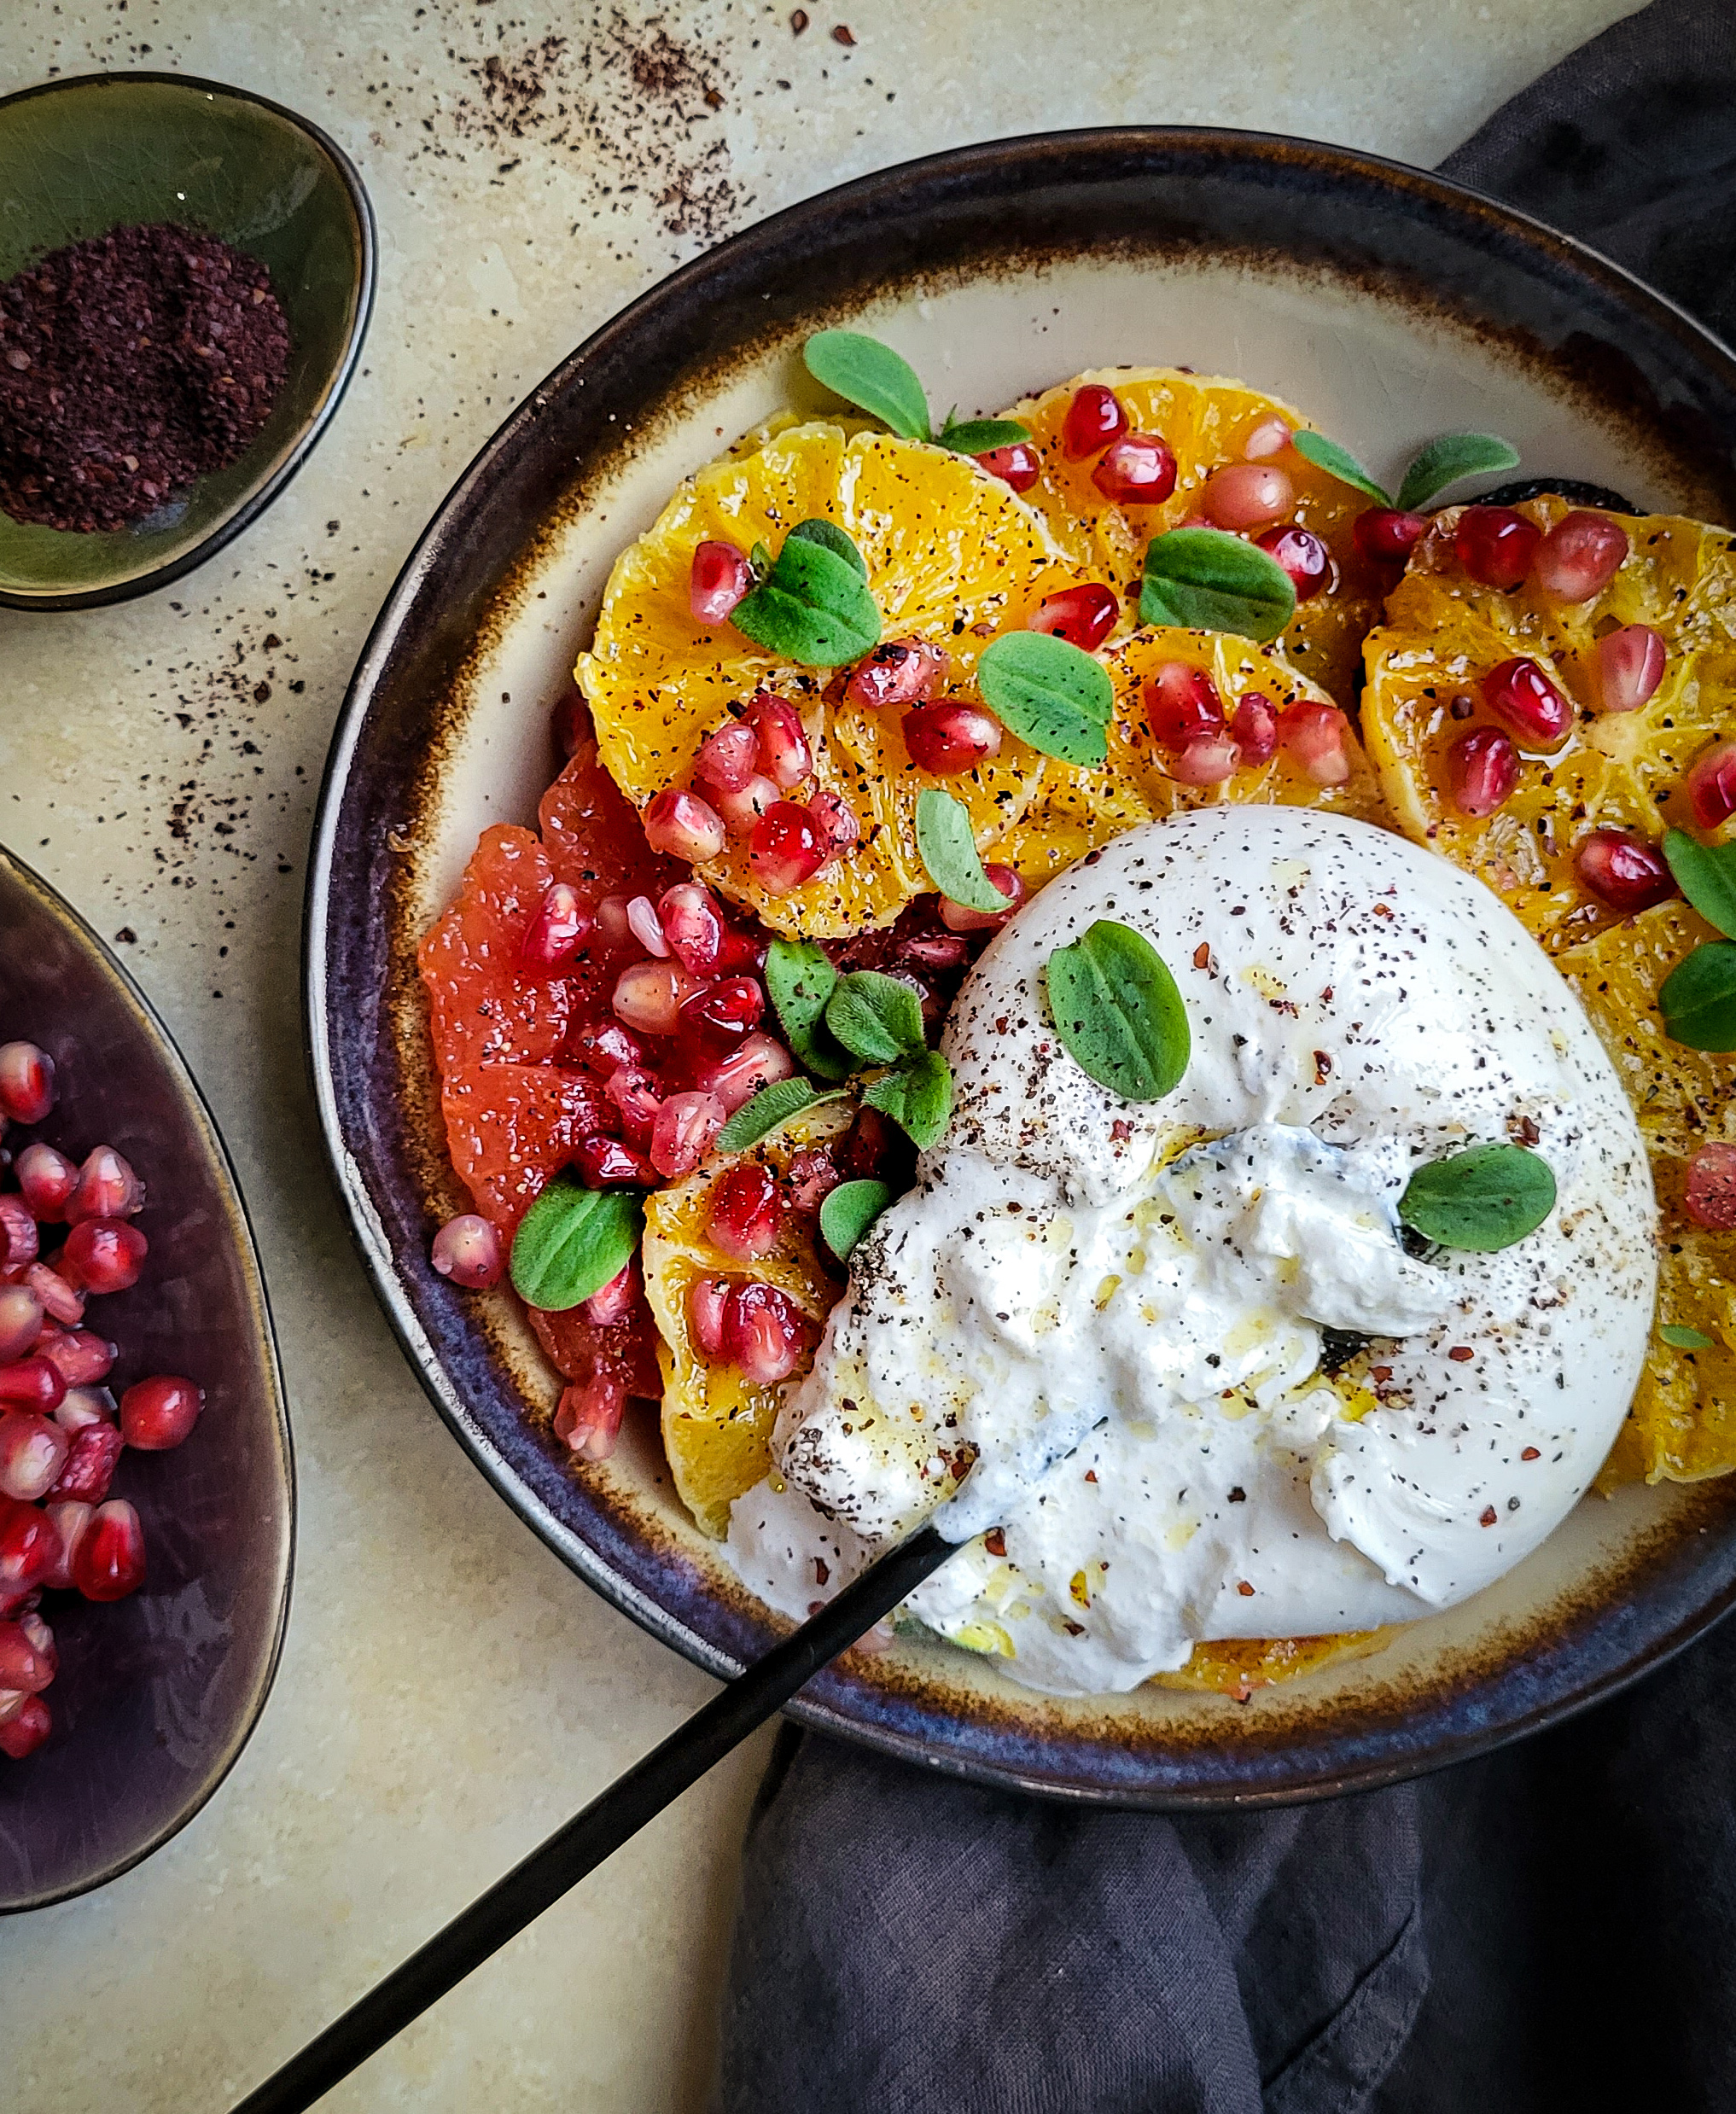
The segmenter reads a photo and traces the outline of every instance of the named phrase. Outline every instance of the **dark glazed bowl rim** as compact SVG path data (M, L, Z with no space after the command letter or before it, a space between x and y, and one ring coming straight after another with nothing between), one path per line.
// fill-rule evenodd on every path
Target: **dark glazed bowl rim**
M179 73L113 69L43 82L0 98L0 114L21 102L63 93L142 84L172 87L265 110L306 136L332 166L349 197L359 237L356 308L350 329L320 401L283 461L250 492L232 514L193 546L140 576L58 596L0 587L0 607L28 611L68 611L115 605L161 589L201 567L248 527L281 494L307 459L341 404L358 364L370 320L377 280L378 233L371 202L358 171L344 149L317 125L300 114L251 90Z
M129 1872L181 1831L205 1806L230 1774L257 1726L274 1684L287 1634L297 1540L297 1496L293 1440L273 1318L253 1227L234 1164L210 1106L171 1032L136 981L88 923L45 879L9 848L0 844L0 867L6 867L116 982L134 1010L143 1033L155 1041L203 1131L206 1152L227 1194L233 1231L257 1305L284 1506L283 1579L270 1645L258 1668L252 1695L211 1770L178 1812L134 1847L78 1880L23 1898L0 1901L0 1915L24 1913L81 1896Z
M592 1540L559 1515L550 1479L514 1460L445 1369L412 1295L432 1272L413 1255L401 1273L370 1175L387 1162L403 1181L396 1108L371 1093L367 1062L386 1031L374 1010L353 1019L331 1003L334 980L358 1004L372 994L357 978L393 974L391 958L353 970L334 923L334 863L362 825L347 818L358 748L376 703L399 675L393 663L447 655L449 683L463 657L452 629L487 607L534 545L556 502L522 519L515 556L487 558L489 585L463 570L465 541L479 547L523 485L551 405L592 383L586 411L628 400L615 374L631 350L662 355L675 377L707 370L701 322L712 303L759 284L780 289L767 308L798 302L778 276L778 256L861 230L877 218L939 221L952 191L981 213L998 198L1098 190L1139 176L1156 192L1164 178L1148 166L1162 156L1372 198L1405 227L1437 223L1552 291L1566 280L1587 309L1601 303L1736 405L1736 356L1683 311L1587 247L1462 186L1383 158L1281 136L1194 127L1122 127L1025 136L949 151L860 178L786 209L688 263L609 319L523 399L458 478L405 564L366 642L334 732L316 815L305 911L304 972L308 1065L326 1148L362 1259L384 1311L432 1401L486 1477L541 1538L611 1603L715 1676L730 1678L776 1634L769 1623L716 1619L709 1637L613 1566L609 1552L628 1538L602 1502L575 1499ZM1401 1780L1506 1744L1608 1698L1675 1653L1736 1604L1736 1534L1690 1526L1646 1577L1641 1604L1617 1600L1530 1652L1430 1691L1417 1715L1387 1714L1372 1731L1351 1724L1307 1752L1250 1743L1247 1762L1211 1776L1154 1742L1140 1746L1139 1771L1109 1736L1090 1729L1051 1736L990 1721L969 1723L871 1698L834 1663L789 1707L806 1723L950 1774L1074 1801L1175 1810L1255 1807L1329 1797ZM823 296L841 305L940 267L894 248L889 264ZM370 941L389 917L376 897L362 920ZM690 352L669 351L684 319ZM1041 249L1034 235L1004 251ZM1092 1779L1069 1774L1069 1750Z

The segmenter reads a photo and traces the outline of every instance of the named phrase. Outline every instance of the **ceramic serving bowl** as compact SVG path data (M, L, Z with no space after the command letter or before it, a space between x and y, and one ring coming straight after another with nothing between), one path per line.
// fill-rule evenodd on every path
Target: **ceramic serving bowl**
M1292 401L1387 477L1428 437L1459 428L1500 430L1520 446L1527 472L1610 486L1640 504L1736 519L1736 361L1670 306L1582 248L1432 177L1316 144L1222 132L1135 130L1035 138L967 149L871 177L797 207L717 249L646 294L575 352L516 412L455 487L403 574L366 649L335 735L319 815L306 935L311 1058L330 1154L377 1290L439 1409L505 1498L597 1589L701 1665L725 1675L764 1649L778 1626L737 1585L675 1501L649 1418L605 1465L574 1469L546 1424L557 1388L508 1296L459 1293L429 1267L430 1234L463 1201L448 1167L413 952L486 824L528 819L554 765L548 718L620 550L651 521L679 479L782 405L818 404L799 350L815 327L847 323L888 339L923 374L933 401L987 412L1088 366L1169 362L1236 376ZM1715 1620L1736 1593L1736 1480L1592 1498L1521 1569L1465 1606L1407 1628L1381 1651L1234 1701L1151 1687L1125 1696L1060 1703L1021 1690L986 1662L940 1644L906 1639L884 1657L851 1653L811 1683L794 1708L807 1721L956 1773L1078 1798L1174 1806L1262 1802L1368 1786L1480 1750L1605 1695Z
M124 1453L113 1493L135 1504L144 1531L149 1575L137 1593L107 1606L56 1592L44 1603L61 1662L47 1698L55 1727L44 1745L20 1763L0 1759L0 1912L31 1908L87 1890L127 1869L178 1830L210 1797L236 1760L259 1715L275 1672L288 1612L295 1509L289 1431L264 1284L234 1174L209 1111L167 1033L139 991L84 922L30 869L0 851L0 1040L22 1036L46 1046L59 1067L60 1104L42 1127L8 1132L12 1150L39 1135L73 1152L110 1142L142 1173L148 1198L137 1222L151 1245L140 1284L93 1305L90 1323L119 1343L116 1388L153 1372L187 1373L207 1389L206 1406L191 1436L172 1452Z
M357 363L375 292L376 237L371 208L354 165L323 131L290 111L247 91L178 74L114 73L55 81L0 100L0 282L60 247L128 224L180 221L224 240L267 265L291 332L289 373L265 428L232 466L198 480L125 532L83 534L20 523L0 512L0 605L30 609L72 609L123 601L175 580L213 556L267 507L304 462L336 409Z

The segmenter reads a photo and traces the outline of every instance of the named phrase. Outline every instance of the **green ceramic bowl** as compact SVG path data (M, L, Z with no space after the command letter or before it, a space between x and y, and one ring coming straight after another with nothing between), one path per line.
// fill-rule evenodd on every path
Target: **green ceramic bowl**
M128 531L109 533L62 532L19 523L0 512L0 607L60 610L118 603L171 582L212 556L266 507L300 466L337 406L357 361L370 312L376 277L376 236L371 209L357 171L338 146L306 119L251 93L182 75L116 73L52 82L0 101L0 282L50 251L125 224L178 220L207 232L261 259L270 271L292 335L289 376L264 430L230 468L199 480Z

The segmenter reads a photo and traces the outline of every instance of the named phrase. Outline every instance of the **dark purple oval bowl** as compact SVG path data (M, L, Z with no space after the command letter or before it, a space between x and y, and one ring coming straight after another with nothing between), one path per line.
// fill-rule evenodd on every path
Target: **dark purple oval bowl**
M44 1697L55 1720L48 1741L25 1762L0 1759L0 1912L37 1907L104 1883L146 1856L199 1811L234 1762L257 1720L273 1679L287 1618L295 1514L290 1435L264 1283L232 1168L210 1113L163 1023L94 933L43 880L0 851L0 1041L26 1039L44 1045L57 1063L60 1102L44 1124L7 1133L13 1151L38 1137L79 1156L99 1142L114 1144L146 1182L146 1205L137 1222L151 1243L142 1279L131 1290L90 1302L89 1324L119 1343L114 1389L154 1371L187 1374L206 1388L206 1406L189 1439L172 1452L123 1453L111 1492L137 1507L146 1541L148 1579L137 1593L107 1606L55 1592L43 1604L60 1653L60 1672Z

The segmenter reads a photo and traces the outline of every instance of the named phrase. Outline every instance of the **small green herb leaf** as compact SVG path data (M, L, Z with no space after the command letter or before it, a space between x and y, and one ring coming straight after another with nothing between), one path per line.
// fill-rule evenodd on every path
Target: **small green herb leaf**
M735 607L731 620L740 632L772 653L809 666L833 667L860 658L878 643L882 632L879 612L865 585L859 556L853 562L833 546L832 538L849 541L832 523L816 521L791 531L766 576Z
M568 1176L559 1175L547 1183L521 1221L511 1247L510 1270L514 1286L528 1305L547 1312L564 1311L580 1304L616 1277L638 1249L643 1228L643 1205L637 1191L586 1189Z
M1185 1007L1168 966L1144 935L1118 921L1098 920L1074 944L1055 950L1045 967L1045 982L1051 1012L1063 1045L1090 1077L1130 1102L1154 1101L1170 1092L1185 1074L1191 1045Z
M825 517L812 517L799 523L789 532L791 538L809 542L831 550L852 566L859 578L866 579L867 568L857 546L845 530Z
M1540 1155L1509 1143L1477 1146L1417 1168L1397 1206L1401 1220L1432 1243L1457 1249L1492 1253L1514 1245L1538 1229L1555 1207L1557 1191L1553 1171Z
M1686 1046L1717 1052L1736 1051L1736 944L1723 940L1701 946L1690 953L1666 978L1659 992L1658 1004L1667 1034Z
M749 553L749 570L756 582L763 580L770 572L772 563L772 555L767 546L761 541L756 540L751 546Z
M952 795L938 789L929 789L919 795L916 814L916 833L919 853L928 874L944 897L979 912L995 914L1005 909L1008 902L986 875L976 844L968 811Z
M797 1114L820 1103L839 1098L841 1088L819 1094L807 1080L791 1077L764 1087L731 1116L717 1136L717 1148L724 1153L738 1153L780 1127Z
M960 453L976 456L1030 440L1029 428L1017 421L996 419L983 419L954 422L950 418L937 437L940 446Z
M1114 709L1113 687L1106 670L1091 655L1053 634L1017 631L995 638L979 660L976 676L982 700L1010 731L1033 748L1075 766L1097 767L1107 761L1106 727Z
M853 1069L853 1057L839 1045L823 1023L825 1007L838 983L838 972L823 950L813 943L777 939L769 946L763 980L790 1050L808 1069L828 1080L842 1080Z
M1291 446L1306 459L1340 481L1366 494L1382 506L1391 507L1393 500L1349 451L1313 429L1299 428L1291 436Z
M804 360L811 375L835 393L865 411L905 439L927 441L931 437L928 405L923 384L912 368L890 347L864 334L830 329L810 336L804 349Z
M1422 448L1407 469L1395 504L1401 511L1412 511L1422 507L1445 488L1465 477L1512 469L1519 464L1520 455L1507 441L1495 435L1475 433L1442 435Z
M952 1107L952 1079L949 1065L941 1052L926 1050L906 1064L871 1083L864 1091L863 1100L894 1120L922 1150L933 1146L944 1133Z
M846 1261L865 1232L893 1199L893 1192L886 1185L869 1178L844 1182L829 1192L820 1207L819 1228L827 1245L840 1261Z
M1679 1325L1662 1325L1657 1331L1663 1341L1670 1347L1683 1350L1699 1350L1713 1348L1713 1339L1696 1329Z
M1704 846L1680 829L1671 828L1665 834L1663 849L1670 871L1691 906L1727 937L1736 937L1736 843L1713 847Z
M1227 532L1207 528L1179 528L1154 539L1146 550L1139 614L1143 623L1233 633L1263 642L1276 638L1289 622L1296 607L1296 587L1272 555Z
M864 1063L893 1064L925 1047L921 1002L911 986L878 971L856 971L842 978L825 1007L824 1023L835 1039Z

